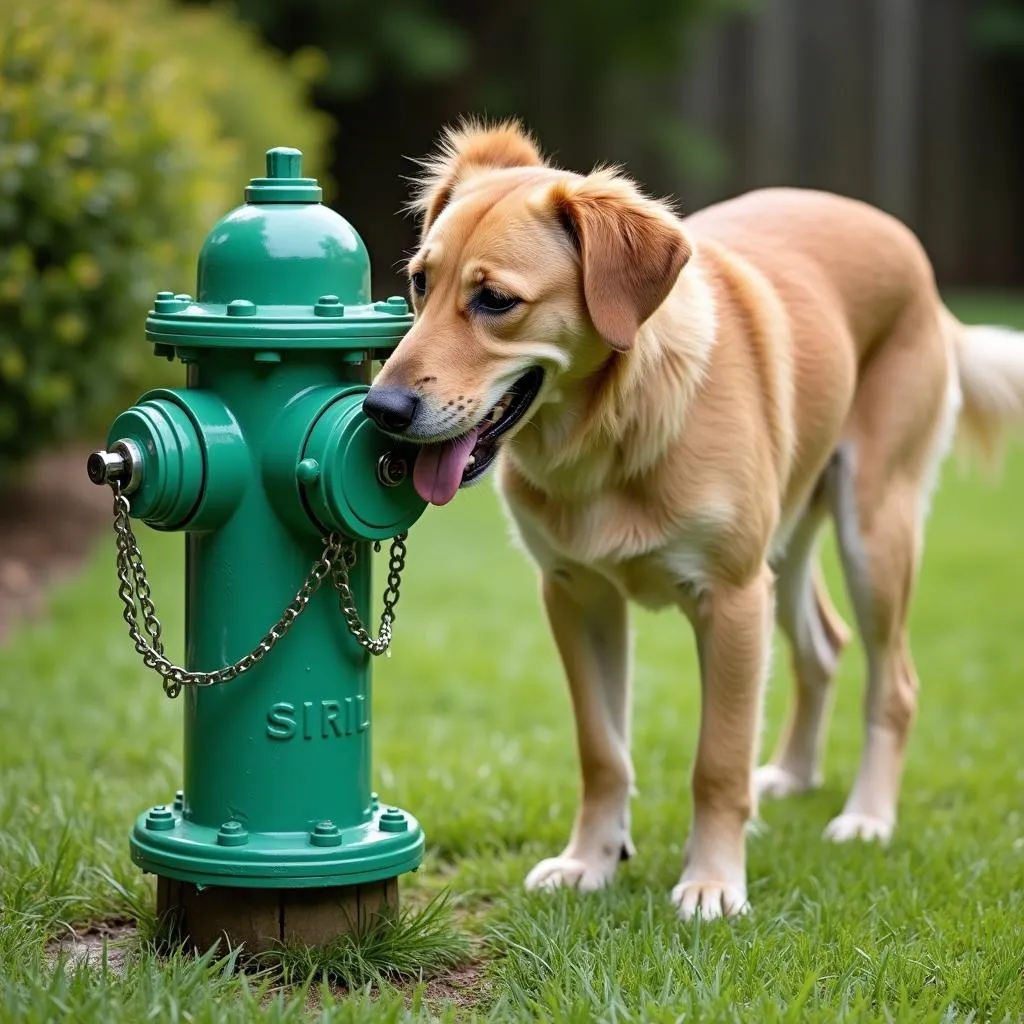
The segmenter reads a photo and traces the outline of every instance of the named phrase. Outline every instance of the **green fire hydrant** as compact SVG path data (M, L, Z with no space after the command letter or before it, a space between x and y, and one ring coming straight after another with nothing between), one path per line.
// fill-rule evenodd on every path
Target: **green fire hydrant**
M145 324L156 354L187 364L187 387L152 391L116 418L105 450L89 457L90 478L113 487L119 592L135 649L162 678L167 695L184 697L184 781L176 797L139 815L129 840L134 863L158 877L158 907L185 940L204 949L221 937L259 951L282 941L317 945L366 926L384 908L397 906L397 876L419 867L424 849L423 831L409 812L380 803L371 789L371 656L387 650L405 555L404 535L425 508L411 486L411 453L379 431L361 412L373 362L387 357L412 323L404 298L371 301L369 256L357 232L324 204L317 180L302 176L300 151L280 147L267 152L267 176L250 180L243 203L213 226L199 255L197 296L159 292ZM167 657L131 519L159 530L185 532L185 666L174 665ZM379 636L371 635L371 545L391 541L391 554Z

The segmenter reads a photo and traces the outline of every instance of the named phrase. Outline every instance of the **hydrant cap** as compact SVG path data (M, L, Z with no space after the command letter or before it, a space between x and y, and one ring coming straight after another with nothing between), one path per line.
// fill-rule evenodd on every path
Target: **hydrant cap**
M198 258L197 303L229 306L244 299L249 307L244 314L238 304L224 312L234 320L239 315L257 318L266 307L309 307L306 317L313 317L312 308L321 295L336 294L345 306L370 303L370 262L365 246L353 226L337 212L321 204L322 190L315 179L302 177L302 153L297 149L279 146L266 152L267 177L251 179L245 191L246 203L225 215L209 232Z
M159 292L146 322L146 335L162 354L208 348L290 349L315 348L387 351L393 348L412 323L412 314L404 300L397 296L382 302L372 302L370 259L362 239L349 221L321 202L322 191L316 179L302 176L302 152L290 147L276 147L266 152L267 176L251 179L245 191L245 203L224 215L210 230L199 254L196 296Z

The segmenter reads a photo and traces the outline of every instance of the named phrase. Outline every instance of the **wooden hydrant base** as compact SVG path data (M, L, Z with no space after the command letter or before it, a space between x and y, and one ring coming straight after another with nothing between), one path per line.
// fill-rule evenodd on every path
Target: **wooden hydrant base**
M200 889L193 884L158 876L157 912L167 931L188 947L203 953L219 941L219 953L241 945L250 953L263 952L278 947L283 943L322 947L342 936L362 933L380 917L397 915L399 900L397 878L354 886L304 889L253 889L211 886Z

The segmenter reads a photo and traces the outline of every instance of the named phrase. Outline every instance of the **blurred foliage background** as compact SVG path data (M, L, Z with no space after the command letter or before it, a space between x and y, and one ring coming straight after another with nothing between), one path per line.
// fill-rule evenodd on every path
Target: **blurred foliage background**
M977 38L982 46L1016 56L1024 55L1024 0L982 0L974 23Z
M146 307L158 288L192 291L196 248L215 218L240 200L243 182L260 168L269 145L298 145L333 203L361 232L374 259L375 291L386 295L402 288L400 265L414 242L415 226L400 213L415 158L431 148L441 126L466 113L522 117L555 161L582 170L598 162L623 162L655 192L678 196L684 210L759 184L785 183L830 188L877 202L908 221L933 253L942 283L1013 287L1022 284L1024 132L1024 0L636 0L627 7L613 0L524 0L501 8L460 0L238 0L233 8L198 0L38 0L0 5L0 475L28 452L86 429L167 367L153 359L141 336Z
M0 4L0 477L25 455L88 427L162 371L142 337L143 318L156 290L193 291L196 252L212 222L240 200L243 182L263 163L264 150L284 137L305 150L315 174L325 169L331 120L308 105L309 74L323 63L283 58L266 47L254 31L220 8L183 10L159 0L41 0L32 4Z

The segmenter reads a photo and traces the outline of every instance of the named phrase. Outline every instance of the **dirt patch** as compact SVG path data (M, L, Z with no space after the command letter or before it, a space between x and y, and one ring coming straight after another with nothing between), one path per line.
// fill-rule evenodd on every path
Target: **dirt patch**
M46 591L53 583L74 573L85 558L98 534L112 522L111 493L108 488L94 486L86 476L85 463L90 447L85 443L44 455L25 471L24 475L11 481L0 499L0 645L9 637L12 626L20 620L37 616L43 611Z
M490 990L490 982L486 974L485 962L475 961L463 965L427 982L425 994L429 1004L452 1004L461 1009L473 1009L486 1001Z
M98 969L103 966L105 956L108 970L119 975L124 973L129 952L136 946L137 930L135 922L125 919L117 919L76 927L48 944L45 952L49 966L55 966L63 955L67 969L74 970L82 965Z
M481 1004L487 1001L490 993L491 983L486 975L486 964L482 961L470 961L426 981L424 993L425 1001L431 1009L438 1010L445 1006L454 1006L458 1010L478 1010ZM323 1004L319 988L313 985L307 994L306 1010L314 1016L322 1012ZM412 989L417 986L415 982L403 982L395 980L397 987L406 993L406 1001L409 1006L412 1002ZM342 985L330 985L332 995L339 1000L347 997L351 990ZM375 985L371 990L371 997L376 998L380 993Z
M46 945L45 954L48 965L53 969L63 958L65 970L73 971L83 966L99 971L105 962L108 971L123 977L130 955L138 946L138 930L135 922L124 917L72 927ZM427 981L424 993L426 1004L436 1010L444 1006L454 1006L457 1010L474 1011L489 1000L491 983L487 976L485 960L472 960ZM319 988L313 985L307 994L306 1009L312 1015L317 1015L323 1006ZM345 986L331 985L332 993L339 998L345 998L350 992ZM413 983L398 986L411 992ZM274 993L267 995L268 1005ZM379 994L374 987L373 995Z

